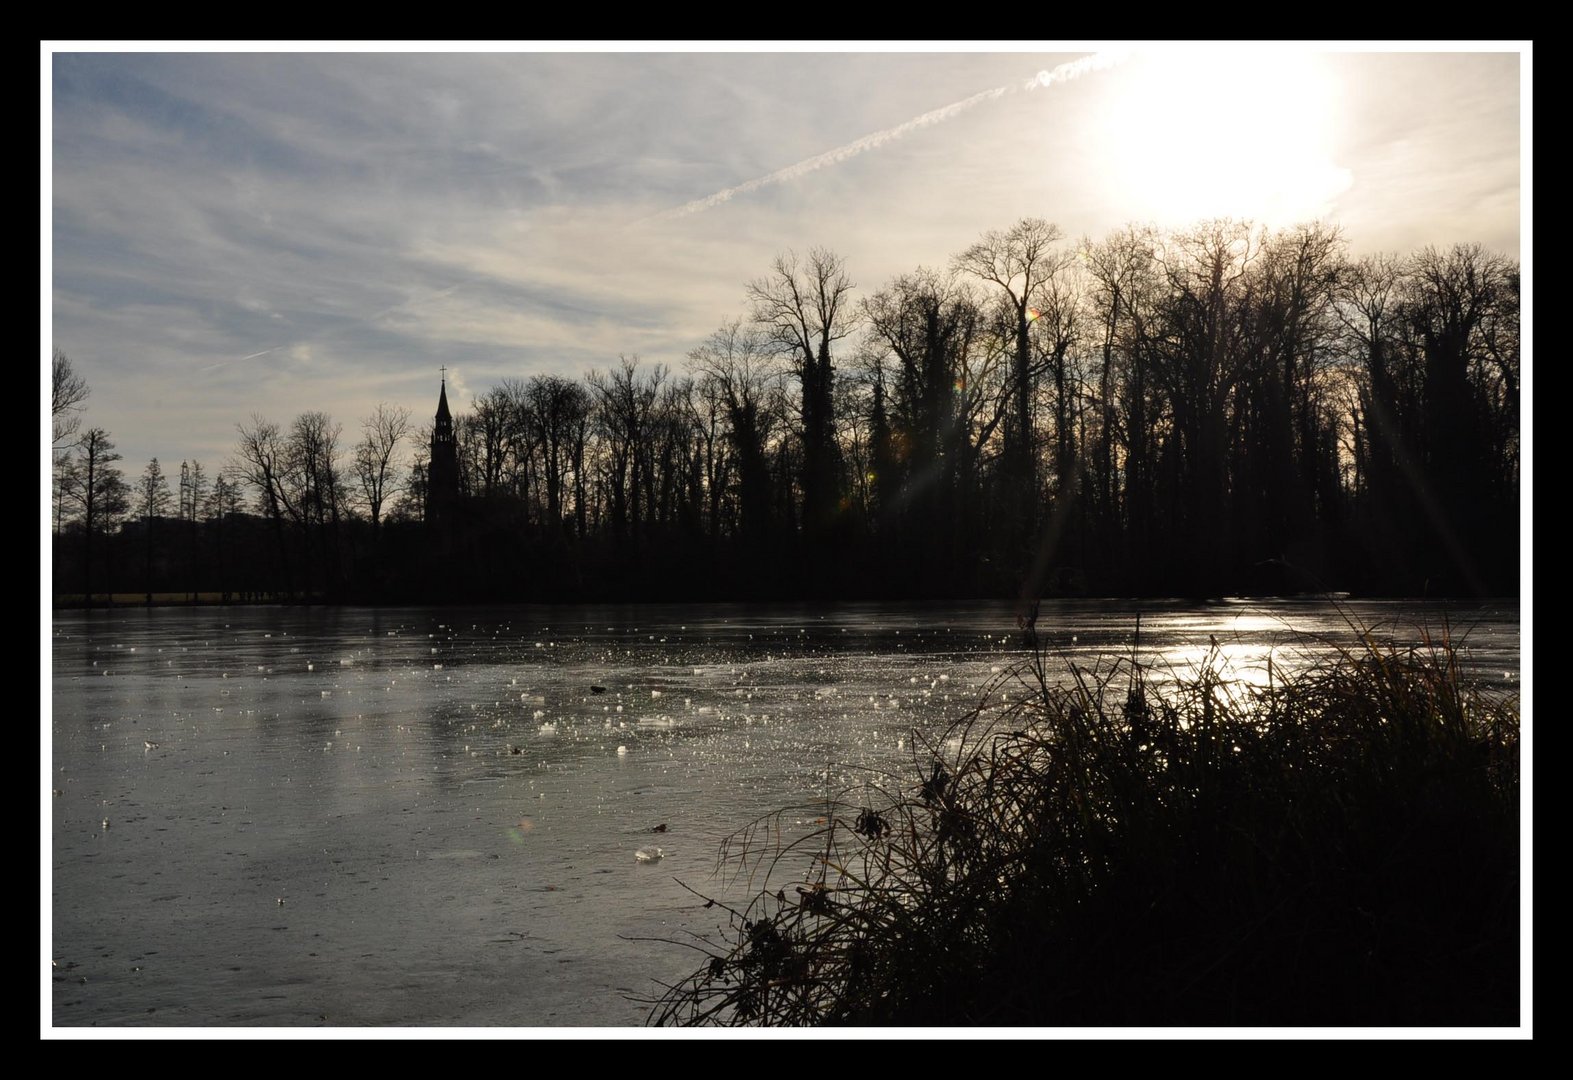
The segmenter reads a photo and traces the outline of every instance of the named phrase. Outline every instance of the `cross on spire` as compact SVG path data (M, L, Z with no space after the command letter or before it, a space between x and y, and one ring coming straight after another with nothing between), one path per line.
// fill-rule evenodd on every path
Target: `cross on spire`
M437 433L451 439L451 419L446 394L446 367L444 364L440 369L443 379L439 394L438 408L435 417Z

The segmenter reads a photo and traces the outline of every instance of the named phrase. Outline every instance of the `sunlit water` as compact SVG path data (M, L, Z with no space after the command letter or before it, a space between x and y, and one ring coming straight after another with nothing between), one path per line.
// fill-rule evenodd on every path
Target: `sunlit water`
M455 609L295 609L254 607L63 614L54 620L51 717L52 1021L57 1025L273 1025L618 1026L644 1023L647 997L696 968L702 955L676 943L719 930L725 920L693 893L744 897L712 875L720 841L753 818L910 765L912 730L937 732L975 705L994 675L1024 655L1009 605L676 606ZM1447 609L1410 603L1222 604L1076 602L1044 606L1037 627L1049 652L1086 666L1133 654L1160 679L1210 661L1242 685L1354 643L1351 617L1406 642L1448 626L1473 674L1511 686L1519 676L1518 604ZM811 809L786 824L812 829Z

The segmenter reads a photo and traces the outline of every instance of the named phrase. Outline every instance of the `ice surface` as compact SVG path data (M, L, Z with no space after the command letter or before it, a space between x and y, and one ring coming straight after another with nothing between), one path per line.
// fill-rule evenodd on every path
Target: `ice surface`
M656 941L715 931L717 920L680 883L709 891L720 842L763 813L814 798L911 765L913 729L937 737L1022 653L1011 604L932 608L914 606L426 609L170 609L60 614L52 641L51 952L72 977L52 982L52 1020L68 1026L634 1025L645 1017L633 996L689 974L693 953ZM1130 652L1136 610L1141 610L1141 658L1157 676L1215 635L1246 671L1269 653L1283 666L1302 642L1323 649L1350 642L1349 627L1333 609L1294 604L1206 609L1179 604L1043 604L1037 628L1053 656L1088 664ZM1516 604L1451 614L1455 640L1468 627L1464 660L1498 681L1519 668ZM657 870L630 865L656 821L670 824ZM1367 622L1425 616L1419 605L1355 605ZM619 700L662 712L609 710Z

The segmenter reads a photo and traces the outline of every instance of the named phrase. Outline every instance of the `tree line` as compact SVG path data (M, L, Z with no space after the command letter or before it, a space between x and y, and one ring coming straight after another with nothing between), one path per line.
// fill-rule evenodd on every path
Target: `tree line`
M1339 589L1371 594L1479 595L1517 593L1519 477L1519 264L1475 245L1353 258L1339 229L1319 221L1275 232L1225 218L1170 232L1131 225L1100 240L1068 240L1053 223L1030 218L984 235L942 267L919 268L860 295L843 259L826 248L780 255L742 290L744 306L674 365L626 356L577 380L554 374L501 380L456 417L461 503L446 529L424 528L429 435L404 409L380 404L351 437L326 413L304 412L285 427L256 415L238 425L235 455L212 473L183 461L175 494L156 461L128 485L104 429L74 429L87 389L56 373L56 592L126 591L366 600L794 598L1289 593Z

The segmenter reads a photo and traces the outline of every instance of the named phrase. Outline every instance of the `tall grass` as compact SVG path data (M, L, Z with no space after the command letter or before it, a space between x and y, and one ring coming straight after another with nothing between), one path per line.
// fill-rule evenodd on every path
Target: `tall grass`
M1154 686L1131 658L1102 668L1054 667L1044 652L989 685L981 706L934 740L915 739L911 771L813 806L823 825L792 840L787 811L758 820L722 851L723 864L750 873L757 893L746 908L730 910L730 934L703 947L705 963L655 1003L652 1023L808 1025L1428 1025L1515 1026L1519 1021L1518 699L1488 692L1462 676L1453 642L1427 639L1424 649L1400 651L1365 636L1363 647L1263 687L1232 682L1211 662L1177 683Z

